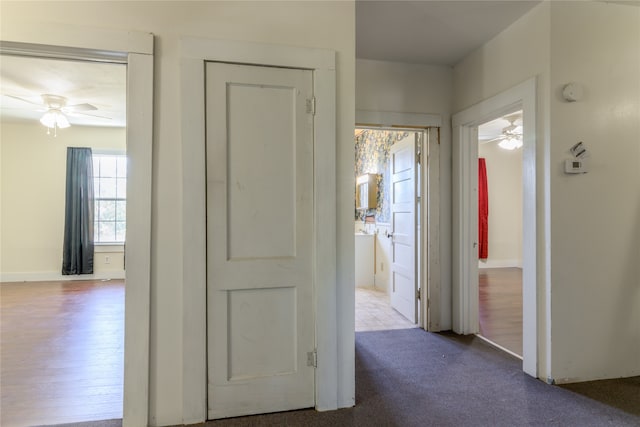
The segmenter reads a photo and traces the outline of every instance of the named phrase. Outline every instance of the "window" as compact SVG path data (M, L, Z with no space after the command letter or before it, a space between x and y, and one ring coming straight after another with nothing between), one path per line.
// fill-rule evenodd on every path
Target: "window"
M127 159L125 154L105 154L93 153L94 192L95 202L94 225L94 243L99 244L124 244L126 232L126 191Z

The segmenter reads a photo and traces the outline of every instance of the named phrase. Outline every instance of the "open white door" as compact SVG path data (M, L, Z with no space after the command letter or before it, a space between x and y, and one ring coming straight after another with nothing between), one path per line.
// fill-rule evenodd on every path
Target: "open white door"
M314 383L315 341L313 293L313 150L312 71L305 70L216 63L206 63L207 251L208 417L218 418L312 407L315 403Z
M417 201L417 192L416 142L418 134L411 133L407 137L391 146L390 153L391 201L392 249L391 294L391 306L412 322L417 323L417 253L416 249L417 239L416 213Z

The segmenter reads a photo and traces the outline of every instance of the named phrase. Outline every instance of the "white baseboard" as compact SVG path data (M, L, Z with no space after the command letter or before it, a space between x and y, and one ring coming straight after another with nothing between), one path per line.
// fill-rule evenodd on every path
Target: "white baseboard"
M387 275L384 275L380 273L374 276L374 288L387 294L389 294L388 289L387 283L388 279Z
M494 260L488 259L486 260L481 260L478 264L478 268L482 269L487 268L507 268L511 267L522 268L522 259L500 260Z
M0 282L26 282L49 281L62 281L85 280L97 280L120 279L125 279L125 270L116 270L114 271L108 271L85 275L63 275L58 272L27 272L5 273L0 273Z

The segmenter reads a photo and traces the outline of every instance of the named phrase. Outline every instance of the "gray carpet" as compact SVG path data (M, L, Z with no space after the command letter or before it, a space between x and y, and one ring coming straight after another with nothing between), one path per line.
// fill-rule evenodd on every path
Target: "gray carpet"
M277 414L244 417L207 423L209 427L220 426L477 426L640 426L640 383L638 379L626 381L615 406L609 402L594 400L612 394L621 380L612 381L590 398L559 387L549 385L525 375L521 369L521 361L488 345L481 340L472 336L461 337L453 334L431 334L417 329L356 333L356 407L337 411L320 413L308 410ZM594 389L585 383L585 389Z
M320 413L308 410L244 417L208 422L206 426L478 426L616 426L640 426L640 378L591 382L561 387L549 385L522 374L520 361L471 336L463 337L452 334L431 334L418 329L356 333L356 407L347 409ZM73 424L66 427L117 427L112 423L96 424Z

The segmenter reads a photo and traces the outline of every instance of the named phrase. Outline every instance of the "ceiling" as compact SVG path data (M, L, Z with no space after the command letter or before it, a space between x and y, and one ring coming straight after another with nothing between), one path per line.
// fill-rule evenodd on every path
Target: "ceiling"
M490 1L479 0L471 1L371 1L357 0L356 5L356 58L381 60L410 63L453 66L463 58L498 34L541 1L516 0Z
M1 55L0 60L0 117L3 121L36 122L41 118L46 109L42 102L41 94L61 95L67 98L67 105L90 103L98 109L84 113L66 114L71 125L113 127L124 127L126 123L126 65L119 64L50 59L7 55ZM23 98L23 101L11 97Z
M356 5L356 56L360 58L413 63L451 66L500 32L536 5L540 1L480 1L369 1L357 0ZM0 59L0 118L5 121L37 121L44 114L44 107L5 96L9 95L19 97L36 104L42 104L41 94L65 95L69 105L87 103L96 106L98 110L87 112L101 117L75 114L67 116L72 125L97 126L126 126L126 65L74 61L2 55Z

